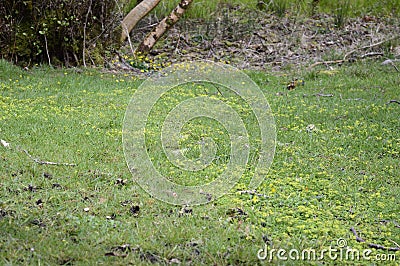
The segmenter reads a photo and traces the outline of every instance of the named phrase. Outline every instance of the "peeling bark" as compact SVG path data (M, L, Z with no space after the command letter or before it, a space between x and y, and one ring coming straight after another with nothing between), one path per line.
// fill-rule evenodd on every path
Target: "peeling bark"
M176 23L177 23L182 16L189 7L193 0L182 0L174 10L165 18L149 33L136 50L136 54L147 54L153 47L162 36L166 32Z
M141 1L136 7L132 9L129 13L123 20L121 24L122 30L122 32L120 40L122 43L129 35L129 34L139 21L144 17L159 4L160 0L147 0L145 1Z

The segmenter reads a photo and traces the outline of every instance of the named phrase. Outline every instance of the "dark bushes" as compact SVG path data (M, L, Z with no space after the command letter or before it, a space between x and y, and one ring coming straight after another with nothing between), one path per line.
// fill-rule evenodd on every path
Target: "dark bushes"
M104 0L100 1L94 0L2 0L0 7L0 56L17 64L24 65L45 62L60 65L102 64L106 48L110 47L118 37L114 32L121 19L115 11L115 0Z

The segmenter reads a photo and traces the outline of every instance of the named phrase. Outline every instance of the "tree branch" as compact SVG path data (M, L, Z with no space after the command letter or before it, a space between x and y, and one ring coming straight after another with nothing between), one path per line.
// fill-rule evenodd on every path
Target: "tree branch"
M177 7L154 28L145 38L139 45L135 53L138 54L147 54L153 47L156 43L163 35L166 32L178 21L189 7L193 0L181 0Z
M122 32L120 40L122 43L129 35L129 34L139 21L144 17L159 4L160 0L147 0L139 3L136 7L132 9L129 13L123 20L121 24L122 30Z

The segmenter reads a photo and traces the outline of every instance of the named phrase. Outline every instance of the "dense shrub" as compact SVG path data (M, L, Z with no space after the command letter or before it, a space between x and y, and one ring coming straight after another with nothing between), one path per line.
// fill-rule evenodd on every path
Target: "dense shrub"
M92 0L1 0L0 11L0 56L21 65L28 65L41 62L48 62L52 64L79 65L85 63L92 63L97 64L102 63L104 54L117 37L116 29L121 19L115 11L116 0L104 0L100 1Z

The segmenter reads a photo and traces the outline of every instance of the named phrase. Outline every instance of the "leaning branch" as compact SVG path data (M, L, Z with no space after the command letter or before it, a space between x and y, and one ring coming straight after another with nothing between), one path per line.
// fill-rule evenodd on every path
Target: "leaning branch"
M134 8L133 8L123 20L121 24L122 30L122 32L120 40L122 43L129 35L129 34L139 21L144 17L159 4L160 0L147 0L141 2Z
M193 0L181 0L177 7L154 28L145 38L136 50L136 54L147 54L153 47L162 36L166 32L178 21L189 7Z

